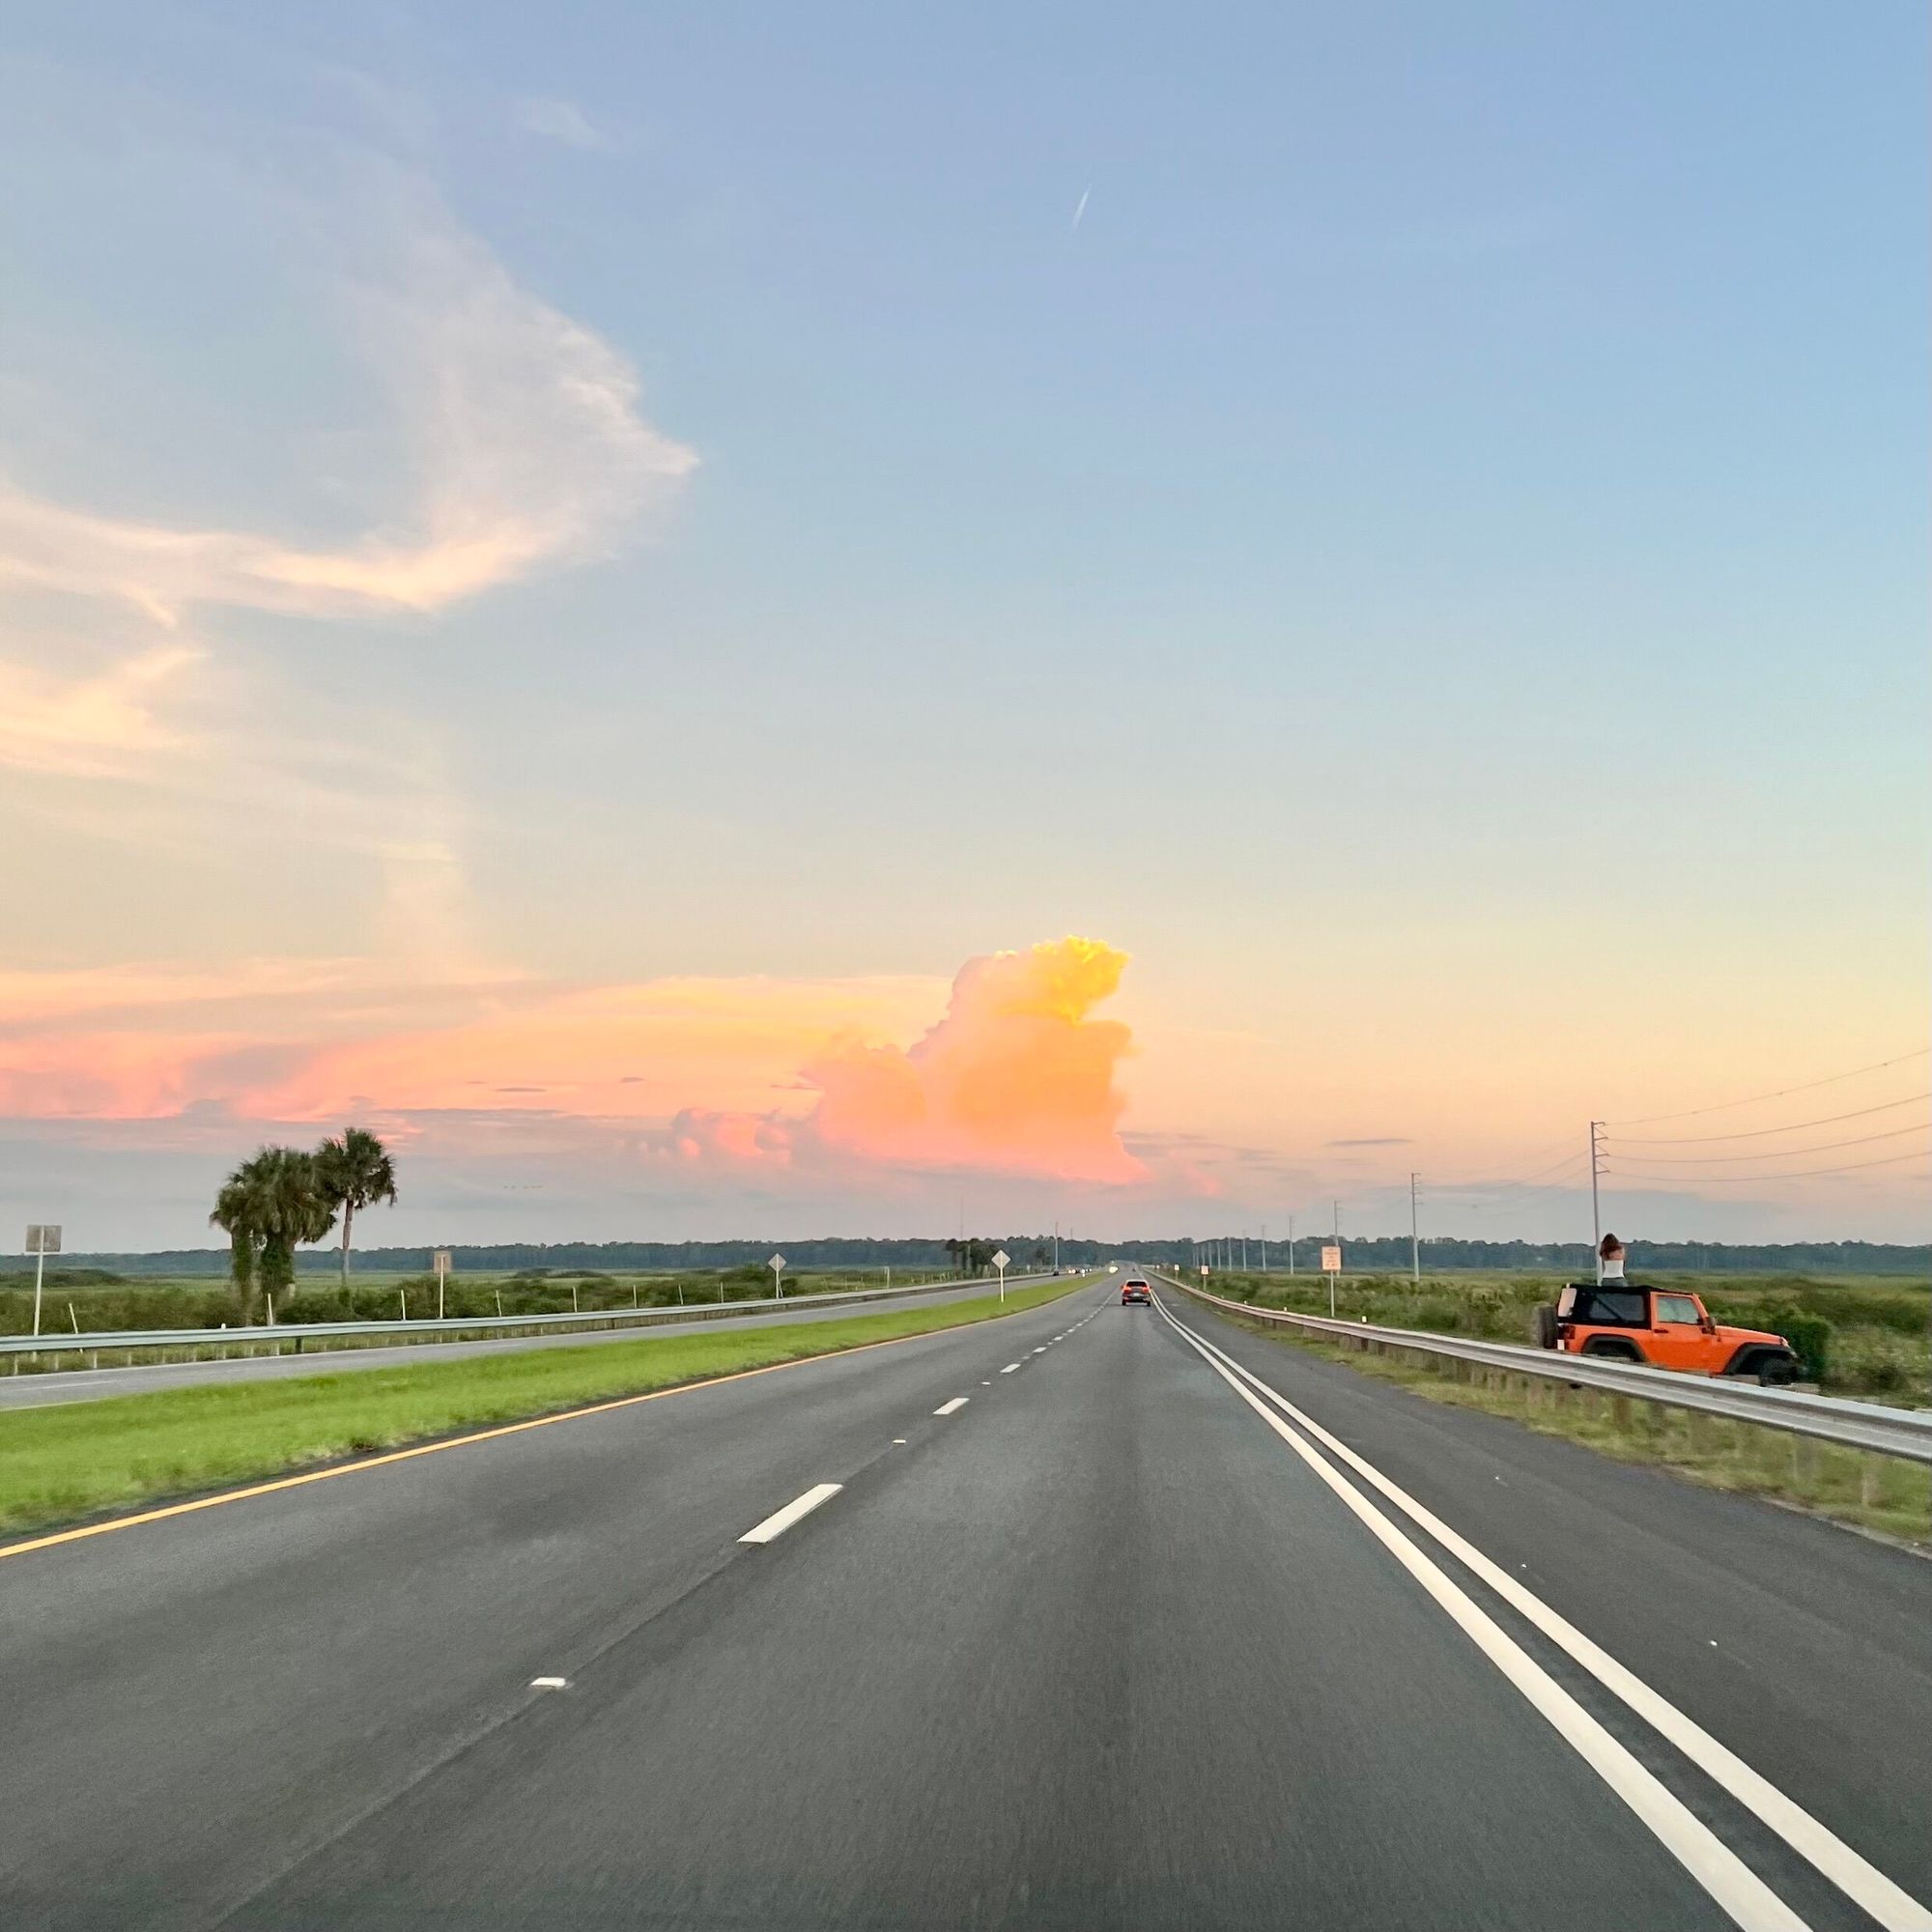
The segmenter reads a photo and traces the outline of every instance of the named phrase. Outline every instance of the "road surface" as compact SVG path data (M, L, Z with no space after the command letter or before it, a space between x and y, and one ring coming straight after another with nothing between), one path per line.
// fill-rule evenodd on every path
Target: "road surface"
M0 1923L23 1927L952 1928L1457 1927L1609 1932L1932 1925L1927 1743L1932 1734L1932 1566L1800 1516L1687 1486L1356 1377L1194 1308L1122 1309L1110 1285L999 1321L757 1375L0 1558L0 1674L10 1704L0 1777Z
M275 1379L561 1347L578 1347L680 1333L718 1332L771 1323L823 1321L985 1297L997 1293L997 1284L979 1279L959 1286L855 1303L775 1307L769 1312L677 1322L646 1323L610 1330L524 1333L473 1341L446 1342L426 1338L415 1343L312 1349L300 1354L255 1355L175 1363L151 1362L112 1368L54 1370L11 1374L0 1368L0 1409L48 1406L201 1384ZM1037 1284L1041 1276L1009 1276L1009 1289Z

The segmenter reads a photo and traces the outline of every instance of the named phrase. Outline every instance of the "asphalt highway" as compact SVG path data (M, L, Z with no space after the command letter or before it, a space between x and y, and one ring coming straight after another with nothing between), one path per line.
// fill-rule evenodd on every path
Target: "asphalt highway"
M267 1927L1307 1928L1929 1928L1932 1569L1914 1556L1784 1512L1629 1468L1316 1361L1162 1292L1165 1309L1122 1308L1111 1284L1003 1321L763 1373L78 1539L0 1551L0 1922L10 1927Z
M598 1330L526 1333L465 1341L423 1340L412 1343L311 1349L300 1354L250 1355L175 1363L152 1362L99 1369L60 1369L19 1374L0 1373L0 1409L57 1406L193 1385L276 1379L562 1347L579 1347L696 1331L712 1333L766 1324L837 1320L912 1305L922 1306L982 1298L997 1292L995 1285L977 1280L952 1287L858 1303L775 1306L768 1312ZM1040 1276L1009 1276L1009 1288L1036 1283Z

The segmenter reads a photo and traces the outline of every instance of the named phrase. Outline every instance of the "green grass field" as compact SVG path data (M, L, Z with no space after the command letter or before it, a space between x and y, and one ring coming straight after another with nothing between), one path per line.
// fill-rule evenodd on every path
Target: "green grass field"
M442 1310L451 1318L616 1311L763 1297L771 1293L771 1275L762 1268L681 1274L580 1270L450 1276L445 1286ZM96 1279L97 1270L48 1269L43 1290L43 1330L86 1334L122 1329L218 1327L235 1317L235 1297L226 1278L207 1275ZM437 1286L432 1276L356 1270L346 1298L335 1276L304 1271L275 1310L281 1322L420 1319L437 1313ZM785 1275L786 1296L884 1287L886 1271L847 1269ZM33 1297L31 1273L0 1272L0 1335L31 1333ZM949 1278L938 1270L894 1270L892 1286L908 1287Z
M873 1343L946 1329L1040 1305L1086 1284L1073 1277L1009 1292L1004 1310L996 1296L747 1332L670 1331L624 1342L252 1383L201 1387L0 1413L0 1531L26 1530L465 1431Z

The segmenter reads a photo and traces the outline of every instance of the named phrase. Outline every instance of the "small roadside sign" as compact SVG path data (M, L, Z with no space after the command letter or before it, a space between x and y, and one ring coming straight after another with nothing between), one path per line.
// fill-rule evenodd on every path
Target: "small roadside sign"
M991 1264L997 1270L1003 1270L1010 1264L1010 1256L1003 1249L999 1249L991 1258Z
M453 1271L453 1266L451 1251L441 1250L434 1252L433 1263L434 1270L440 1274L446 1274Z
M1321 1249L1321 1267L1324 1272L1338 1273L1343 1269L1342 1250L1339 1244L1324 1244Z
M774 1273L774 1294L776 1298L781 1295L782 1270L788 1263L781 1251L775 1251L768 1261L768 1265Z
M1001 1247L991 1258L991 1264L995 1266L999 1276L999 1294L1002 1304L1005 1298L1004 1277L1005 1271L1010 1261L1009 1254Z
M27 1224L25 1252L37 1256L33 1311L33 1335L41 1334L44 1259L47 1254L59 1254L62 1247L62 1227L58 1224Z
M1199 1271L1201 1276L1205 1281L1209 1275L1210 1269L1208 1264L1204 1264L1200 1265Z

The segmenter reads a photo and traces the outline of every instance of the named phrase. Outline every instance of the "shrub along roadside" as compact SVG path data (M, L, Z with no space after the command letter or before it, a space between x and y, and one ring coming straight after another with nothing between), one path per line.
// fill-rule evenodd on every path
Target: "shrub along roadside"
M1088 1284L1077 1278L1009 1292L1004 1309L996 1297L724 1334L679 1331L614 1343L289 1379L200 1387L0 1413L0 1531L40 1527L158 1499L267 1477L298 1467L749 1369L831 1353L865 1344L949 1329L1035 1307Z

